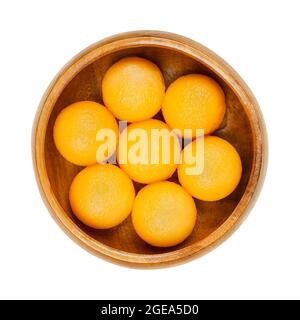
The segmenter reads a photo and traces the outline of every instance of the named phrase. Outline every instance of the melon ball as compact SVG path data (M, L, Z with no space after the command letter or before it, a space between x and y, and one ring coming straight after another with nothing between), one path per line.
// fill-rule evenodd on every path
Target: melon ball
M197 154L197 140L195 140L189 144L183 149L182 156L182 164L179 165L178 170L178 177L181 184L192 196L198 199L206 201L216 201L224 198L233 192L239 183L242 173L242 165L240 157L237 151L230 143L223 139L215 136L208 136L204 138L204 154L203 158L204 162L203 171L199 174L191 174L191 171L186 169L193 168Z
M70 105L63 109L59 114L56 119L53 130L53 135L55 144L58 150L65 159L74 164L84 166L106 161L116 150L116 141L118 137L118 125L114 117L107 108L100 104L92 101L81 101ZM97 133L102 129L106 129L111 130L115 137L115 140L110 139L97 141ZM106 151L103 155L97 158L97 152L99 148L105 142L107 146Z
M144 121L130 124L121 134L119 140L118 152L117 154L119 165L129 176L133 180L140 183L146 184L164 180L170 178L175 171L180 160L180 153L181 151L179 139L164 122L154 119Z
M196 222L197 212L195 204L193 199L182 187L175 183L167 181L163 181L145 186L137 195L133 205L132 218L133 225L138 235L145 241L153 246L162 247L167 247L176 245L182 242L191 234Z
M162 110L163 115L166 122L172 129L176 128L181 130L183 136L189 138L193 138L202 134L197 134L196 129L203 129L205 135L214 132L220 125L223 119L225 112L225 98L223 90L217 82L208 76L197 74L192 74L183 76L174 81L167 89L163 103ZM184 133L184 129L190 129L191 133L188 132Z
M108 108L118 119L133 122L149 119L155 115L160 110L165 92L165 88L164 79L160 70L154 63L143 58L135 57L128 57L120 60L111 66L106 72L102 82L102 89L103 101Z
M116 226L125 220L131 212L135 195L135 190L131 180L121 169L114 165L108 164L95 164L84 169L75 176L70 188L69 196L71 207L74 213L79 220L88 226L97 229L106 229Z

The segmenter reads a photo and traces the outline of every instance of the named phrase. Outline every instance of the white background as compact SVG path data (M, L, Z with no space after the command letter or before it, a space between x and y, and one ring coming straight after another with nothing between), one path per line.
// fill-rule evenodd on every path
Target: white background
M300 298L300 211L299 207L300 185L299 119L300 115L300 12L299 1L185 1L87 1L10 1L0 1L0 137L1 141L0 166L0 298L30 298L153 299L189 299ZM256 95L265 118L269 139L269 162L267 176L260 198L248 218L233 236L215 250L201 258L180 266L155 270L140 270L124 268L99 259L88 253L75 244L62 232L49 215L40 197L33 174L31 155L31 129L37 106L44 91L58 70L73 56L87 46L109 35L137 29L156 29L178 33L191 38L205 45L220 55L238 71Z

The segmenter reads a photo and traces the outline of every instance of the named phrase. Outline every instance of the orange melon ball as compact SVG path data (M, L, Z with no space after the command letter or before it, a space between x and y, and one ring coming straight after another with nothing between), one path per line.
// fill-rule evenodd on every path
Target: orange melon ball
M133 205L132 218L133 225L138 235L145 241L153 246L162 247L167 247L176 245L182 242L191 234L196 222L197 212L195 204L193 199L182 187L175 183L167 181L147 185L139 191Z
M118 138L118 125L114 117L107 108L100 104L92 101L81 101L70 105L62 110L56 119L53 130L54 141L58 150L65 159L77 165L84 166L95 164L97 161L102 162L109 158L114 152L116 148L116 144L112 140L108 140L107 144L109 144L106 153L97 160L97 149L106 141L97 141L97 134L100 129L110 129Z
M186 169L191 168L195 165L194 161L197 155L197 149L196 140L187 145L183 150L182 155L182 164L179 165L178 170L178 177L181 184L192 196L198 199L206 201L216 201L224 198L233 192L239 183L242 172L242 165L240 157L237 151L230 143L225 140L215 136L208 136L204 138L204 157L203 155L204 164L203 171L199 174L192 174Z
M76 175L71 185L69 196L71 207L74 213L80 221L89 226L96 229L106 229L116 226L125 220L131 212L135 196L135 192L133 184L129 177L118 167L110 164L95 164L84 169Z
M162 110L163 115L166 122L172 129L176 128L181 130L183 136L189 138L198 136L197 135L196 129L203 129L205 134L209 134L216 130L220 125L223 119L225 112L225 97L222 89L217 82L208 76L197 74L190 74L179 78L172 83L167 90L163 103ZM191 129L193 133L189 134L187 131L184 135L183 129Z
M119 144L117 156L120 167L128 174L130 178L137 182L146 184L164 180L170 177L175 171L180 160L180 154L181 150L179 140L175 134L171 132L170 128L162 121L154 119L144 121L130 124L121 134L119 140Z
M164 79L160 70L155 64L148 60L137 57L128 57L120 60L111 66L107 71L102 82L102 88L103 100L105 104L109 109L118 119L133 122L149 119L155 115L160 110L165 92L165 88Z

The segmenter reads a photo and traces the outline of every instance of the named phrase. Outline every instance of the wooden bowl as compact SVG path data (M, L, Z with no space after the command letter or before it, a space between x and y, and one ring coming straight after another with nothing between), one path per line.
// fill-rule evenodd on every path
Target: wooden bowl
M42 100L36 116L32 137L34 167L41 194L52 216L68 235L83 247L95 254L107 258L111 261L120 262L133 266L156 266L183 261L197 254L202 254L222 241L239 225L254 202L264 177L266 158L266 137L263 119L254 96L241 78L230 66L214 53L198 43L178 35L163 32L149 31L138 31L116 35L98 42L81 52L64 67L51 83ZM236 147L242 159L243 173L239 186L231 195L221 201L211 202L196 201L198 212L197 223L191 236L181 244L170 248L156 248L147 244L138 237L133 228L130 217L117 227L107 230L95 230L84 225L72 214L68 198L69 188L73 178L82 168L71 164L62 157L55 147L52 134L54 122L59 112L69 104L82 100L90 100L102 102L101 81L106 70L115 62L123 57L133 55L144 57L156 63L163 72L167 86L178 77L190 73L202 73L213 77L222 87L226 96L227 112L222 126L215 134L226 139ZM177 181L176 173L171 179ZM141 185L136 184L136 190L140 189ZM156 118L162 118L159 113Z

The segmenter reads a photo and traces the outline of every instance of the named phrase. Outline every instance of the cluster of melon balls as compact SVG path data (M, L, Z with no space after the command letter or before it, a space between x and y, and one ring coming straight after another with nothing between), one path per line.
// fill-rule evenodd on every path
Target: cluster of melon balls
M197 212L194 198L204 201L216 201L226 197L236 188L241 178L242 166L239 155L233 146L225 140L211 134L218 129L223 120L226 108L224 92L217 82L206 75L192 74L182 76L175 80L166 90L163 76L157 65L150 61L139 57L127 57L118 61L109 68L102 79L102 90L103 104L91 101L80 101L65 107L58 116L55 122L53 133L55 144L58 150L65 159L74 164L85 167L74 178L69 191L69 197L71 208L78 219L89 227L97 229L106 229L118 226L131 214L132 223L136 232L144 241L153 246L166 247L177 245L186 239L192 232L196 222ZM124 157L134 143L127 138L134 129L143 129L149 143L148 162L120 162L120 157ZM158 162L152 164L150 160L151 133L152 129L167 129L171 139L170 150L165 150L160 144L157 149ZM118 138L116 145L98 159L97 151L102 142L96 139L97 133L104 128L112 130ZM203 155L204 165L201 174L188 174L186 169L192 164L189 157L197 147L196 139L203 139L204 143ZM119 134L118 120L128 121L125 136L124 131ZM165 151L170 152L170 162L165 164L161 159ZM167 181L177 171L179 183ZM178 139L189 138L190 143L182 147ZM117 164L112 164L107 161L115 153L117 158ZM153 118L161 110L165 122ZM133 182L144 185L137 194ZM205 136L197 137L197 129L203 129ZM182 136L174 135L173 129L179 129ZM191 129L188 136L184 136L184 129Z

